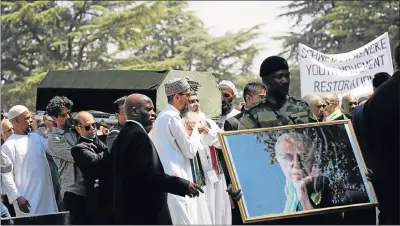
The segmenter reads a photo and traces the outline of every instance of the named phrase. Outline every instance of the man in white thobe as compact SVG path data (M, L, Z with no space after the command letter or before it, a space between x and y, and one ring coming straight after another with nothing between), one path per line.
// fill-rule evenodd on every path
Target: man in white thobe
M201 112L199 100L197 95L192 95L189 99L188 108L188 112L184 114L186 119L187 118L194 121L199 121L207 126L207 131L201 134L201 146L198 152L201 160L201 164L205 175L206 184L206 188L205 192L208 206L213 224L220 225L232 225L232 220L231 205L230 198L227 192L227 187L225 177L217 159L216 153L214 148L221 148L221 146L217 134L222 131L214 121L206 117L204 113Z
M237 96L237 90L233 82L226 80L222 80L218 85L219 88L221 92L221 96L222 110L221 115L218 121L217 121L219 128L223 128L226 120L240 113L241 112L234 108L233 103Z
M2 151L11 160L13 167L12 172L3 174L3 181L9 201L14 205L16 216L20 216L42 214L46 214L58 212L49 165L46 156L46 152L48 144L44 138L38 134L34 133L30 133L32 122L31 112L25 106L17 105L9 109L8 116L14 128L14 132L2 146Z
M149 135L155 145L166 174L179 177L193 182L190 160L194 158L200 145L200 133L204 131L204 126L198 123L192 126L189 122L184 122L180 116L180 112L186 108L188 100L191 94L190 87L186 79L180 78L169 80L165 85L165 90L168 100L167 106L161 111L153 125L153 129ZM168 204L173 224L199 224L200 220L197 219L197 198L191 199L188 197L184 197L168 194ZM186 131L191 130L191 135Z

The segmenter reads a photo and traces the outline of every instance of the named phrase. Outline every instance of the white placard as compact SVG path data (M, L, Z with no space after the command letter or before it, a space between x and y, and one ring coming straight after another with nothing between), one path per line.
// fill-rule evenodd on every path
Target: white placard
M337 54L325 54L310 48L304 44L299 44L299 58L301 89L301 95L302 97L308 94L315 93L319 95L330 92L335 93L341 97L346 94L350 93L359 97L367 95L372 92L372 79L375 74L381 72L386 72L393 75L393 68L391 52L388 33L386 33L360 48L347 53Z

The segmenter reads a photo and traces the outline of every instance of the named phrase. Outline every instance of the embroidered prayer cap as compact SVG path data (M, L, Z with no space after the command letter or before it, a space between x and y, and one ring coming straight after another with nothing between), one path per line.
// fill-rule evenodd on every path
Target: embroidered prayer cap
M218 85L218 87L222 85L224 85L230 87L232 90L234 95L237 96L238 96L238 93L236 87L233 82L226 80L222 80Z
M166 96L171 96L177 94L182 93L187 89L191 87L185 78L175 78L168 81L168 82L164 84Z
M17 117L23 113L25 112L29 112L29 109L26 107L22 105L16 105L14 106L9 110L8 115L8 119L10 120Z
M268 76L272 73L281 70L288 70L289 68L287 61L283 58L278 56L270 56L263 61L260 68L260 77L263 77Z

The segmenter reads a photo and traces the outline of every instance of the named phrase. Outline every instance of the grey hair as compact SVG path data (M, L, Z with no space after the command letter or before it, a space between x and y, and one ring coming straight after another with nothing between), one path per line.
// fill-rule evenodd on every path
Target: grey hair
M322 101L322 98L316 94L308 94L306 95L302 98L304 102L305 101L309 106L311 106L315 105L318 100L321 101Z
M324 98L326 98L330 101L332 102L339 103L339 98L337 94L333 93L329 93L325 94Z

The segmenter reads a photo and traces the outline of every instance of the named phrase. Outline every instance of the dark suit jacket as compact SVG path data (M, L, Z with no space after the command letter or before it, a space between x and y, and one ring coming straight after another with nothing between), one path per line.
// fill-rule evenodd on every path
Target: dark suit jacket
M113 172L114 215L116 224L172 224L170 214L167 203L167 193L183 196L187 194L189 183L190 182L181 178L165 174L157 152L147 133L137 124L131 121L127 121L124 128L120 132L113 144L111 153Z
M100 179L102 168L103 153L107 151L106 145L96 137L96 138L92 140L84 137L80 137L78 142L71 150L71 154L76 164L81 171L84 178L84 183L88 200L88 210L90 214L89 219L92 223L102 223L98 221L100 213L99 212L102 205L101 198L99 194L99 189L97 185L95 188L95 181ZM97 183L100 184L100 181Z
M242 116L243 116L243 112L240 113L226 120L224 124L224 131L234 131L238 130L239 125L240 121L239 121Z
M383 224L399 224L399 172L400 132L399 134L400 113L400 71L397 71L391 78L379 87L365 104L364 110L364 114L366 137L368 148L373 152L373 156L376 164L375 168L373 184L379 201L380 209L379 221Z

